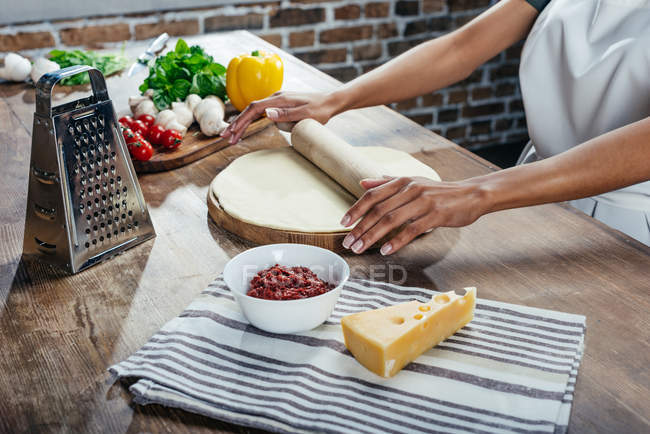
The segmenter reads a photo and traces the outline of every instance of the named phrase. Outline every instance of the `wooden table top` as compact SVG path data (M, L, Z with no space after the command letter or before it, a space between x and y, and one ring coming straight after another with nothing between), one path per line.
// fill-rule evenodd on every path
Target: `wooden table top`
M275 127L175 171L140 176L140 181L158 237L107 262L72 276L45 265L22 262L21 258L34 101L34 88L27 84L0 84L0 166L2 171L0 233L0 432L50 431L99 432L247 432L251 430L161 406L135 406L124 384L108 384L107 367L128 357L166 322L176 316L221 272L228 259L253 245L216 226L207 216L206 195L210 180L233 159L251 150L287 145ZM586 349L577 381L570 432L648 432L650 428L650 249L566 206L546 205L489 214L467 228L439 228L389 258L372 252L360 256L346 254L354 277L373 277L382 281L387 266L403 266L407 270L405 284L441 290L478 286L478 297L587 315ZM384 145L412 152L447 180L463 179L498 168L383 106L343 113L327 125L354 145ZM233 55L259 48L276 49L245 31L188 38L188 42L201 44L224 65ZM334 88L339 82L282 52L285 63L285 90L325 90ZM108 78L108 90L118 112L125 112L127 96L135 94L144 75ZM126 51L134 57L145 47L135 44ZM78 99L79 92L61 97Z

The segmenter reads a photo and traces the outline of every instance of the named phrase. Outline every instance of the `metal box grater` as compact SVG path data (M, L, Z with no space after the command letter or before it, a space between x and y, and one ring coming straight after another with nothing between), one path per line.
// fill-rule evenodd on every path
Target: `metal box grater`
M76 273L155 236L155 232L108 93L104 77L99 70L88 66L72 66L45 75L37 82L25 230L23 249L25 255L61 266L72 273ZM53 86L62 79L83 72L88 72L93 92L92 96L54 107L51 99Z

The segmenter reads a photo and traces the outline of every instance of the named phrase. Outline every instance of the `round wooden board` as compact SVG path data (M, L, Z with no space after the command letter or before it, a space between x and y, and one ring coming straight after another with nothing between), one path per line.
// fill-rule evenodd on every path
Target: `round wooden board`
M229 145L228 140L220 137L221 136L207 137L201 133L197 124L193 124L186 134L180 147L174 150L167 152L158 148L150 160L144 161L133 160L133 165L137 173L148 173L165 171L174 169L188 164L205 157ZM271 125L272 121L264 117L252 122L245 131L242 138L246 138L263 130Z
M233 233L245 239L261 245L280 243L291 243L306 244L324 248L332 251L339 252L345 250L342 246L343 238L347 235L348 231L329 233L315 233L291 231L274 229L256 225L242 221L226 213L220 205L217 199L209 187L207 197L207 201L209 214L216 224Z

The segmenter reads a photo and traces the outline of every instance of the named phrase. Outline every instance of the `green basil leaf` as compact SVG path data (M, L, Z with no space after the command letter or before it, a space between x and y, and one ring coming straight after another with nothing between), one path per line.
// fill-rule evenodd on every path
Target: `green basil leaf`
M179 39L176 44L175 48L175 52L178 54L182 54L189 53L189 47L186 42L182 39Z
M170 104L169 98L165 91L161 89L157 89L153 91L152 99L154 104L159 111L165 110L165 109L169 108Z
M177 67L170 71L167 76L168 80L172 82L179 79L190 80L193 74L188 69L183 67L177 66Z
M193 74L195 74L205 67L209 62L205 57L199 54L192 54L183 60L183 63L188 70Z
M205 52L204 51L201 47L197 45L194 45L190 47L190 53L193 54L198 54L202 56L205 56Z
M183 101L187 96L190 92L190 89L192 85L188 80L180 79L174 81L171 91L171 95L176 99Z
M217 75L221 75L226 73L226 68L222 65L218 63L212 63L208 65L207 65L206 69L208 69L212 74Z
M163 88L168 84L168 80L163 71L163 72L162 76L156 73L152 74L149 78L149 86L155 89L159 88Z
M66 52L63 50L59 50L55 49L50 51L49 54L50 59L64 56Z
M196 93L203 97L210 95L217 95L224 99L226 95L225 86L226 67L215 62L212 57L204 52L203 48L196 45L189 47L185 41L179 39L174 50L156 58L152 63L149 69L149 75L145 81L140 87L141 93L150 88L154 90L154 103L159 110L168 108L171 103L177 100L184 100L189 93Z

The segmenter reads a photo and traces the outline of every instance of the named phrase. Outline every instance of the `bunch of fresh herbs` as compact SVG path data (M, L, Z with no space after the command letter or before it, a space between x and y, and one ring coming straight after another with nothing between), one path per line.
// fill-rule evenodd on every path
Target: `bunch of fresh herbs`
M56 63L62 68L77 65L88 65L96 68L102 72L106 77L122 70L129 64L129 59L122 54L102 54L92 51L73 50L69 51L59 49L50 51L49 56L50 60ZM77 85L89 83L89 76L85 73L80 73L62 80L61 85Z
M152 99L157 109L162 110L169 108L170 104L175 101L183 101L191 93L197 94L203 98L209 95L215 95L226 100L226 68L213 60L212 56L206 54L200 46L196 45L189 47L183 39L179 39L174 50L156 58L154 64L150 66L149 75L138 89L143 93L149 89L153 89Z

